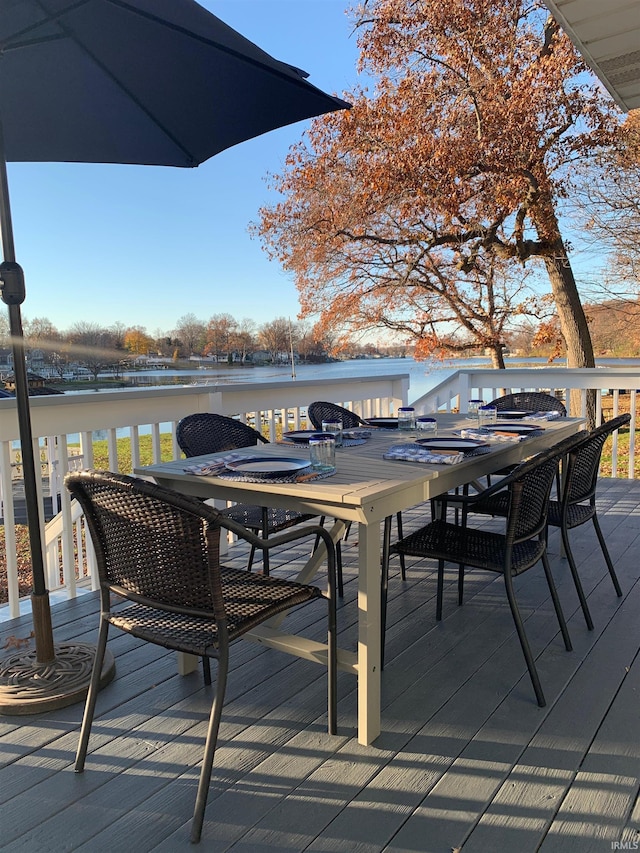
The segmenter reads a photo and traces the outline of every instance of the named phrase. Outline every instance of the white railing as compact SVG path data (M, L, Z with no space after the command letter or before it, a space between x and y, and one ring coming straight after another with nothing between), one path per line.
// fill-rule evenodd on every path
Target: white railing
M61 396L33 397L30 402L34 450L40 462L41 475L37 481L49 591L63 590L69 597L92 585L92 555L85 553L82 519L63 488L64 475L70 470L94 465L94 442L107 439L108 469L115 471L123 470L118 458L118 437L129 437L131 448L130 469L141 465L140 446L141 436L150 436L153 462L161 461L161 435L171 435L171 458L177 458L180 453L175 436L175 428L181 418L190 413L210 411L241 418L245 422L259 424L270 440L275 440L278 426L288 429L299 429L303 424L307 405L317 399L331 400L347 406L363 416L387 416L408 402L409 374L329 380L303 380L250 384L155 388L146 390L93 392ZM9 606L0 609L7 618L18 616L20 609L16 540L17 511L23 502L18 490L22 474L15 400L1 399L0 404L0 505L4 522ZM45 525L45 492L51 497L55 517Z
M587 410L587 392L596 391L595 424L603 421L603 404L606 399L610 404L612 418L621 413L621 395L629 396L625 408L631 414L628 463L623 476L634 480L635 463L636 400L640 385L640 371L630 367L608 367L594 369L578 368L510 368L506 370L484 369L458 371L412 403L418 413L426 414L441 411L454 411L467 412L468 400L481 399L487 402L506 393L542 390L554 395L564 401L571 415L585 417ZM617 435L613 435L612 452L612 477L621 476L622 462L619 466Z
M571 413L578 416L586 411L586 395L588 390L613 393L614 399L624 391L630 391L633 399L640 388L640 371L636 368L550 368L510 368L505 370L485 369L457 371L413 403L417 410L426 412L459 410L464 413L469 399L483 399L487 402L506 393L530 390L545 390L567 401L572 390L580 391L581 405L578 411Z

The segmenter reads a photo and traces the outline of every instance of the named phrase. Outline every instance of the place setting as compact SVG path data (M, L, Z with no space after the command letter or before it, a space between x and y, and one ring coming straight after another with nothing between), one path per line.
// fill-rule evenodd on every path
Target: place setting
M485 441L476 439L451 436L435 437L419 438L411 442L406 442L391 445L383 455L383 459L417 462L427 464L443 464L450 465L459 463L468 458L490 452L490 448Z
M358 428L350 428L345 430L340 422L323 422L322 426L322 430L299 430L284 432L280 444L287 444L308 445L313 436L317 435L321 432L326 432L333 435L336 443L336 448L355 446L364 444L371 436L372 432L370 429Z
M487 442L518 442L534 435L539 435L544 429L537 425L522 423L524 422L520 421L516 423L510 423L506 422L497 424L490 424L475 428L464 428L460 430L460 436L464 438Z
M335 461L320 459L314 465L314 459L233 454L229 454L224 457L185 467L185 472L199 476L207 476L243 482L261 483L265 482L280 483L293 483L310 481L327 477L335 474Z

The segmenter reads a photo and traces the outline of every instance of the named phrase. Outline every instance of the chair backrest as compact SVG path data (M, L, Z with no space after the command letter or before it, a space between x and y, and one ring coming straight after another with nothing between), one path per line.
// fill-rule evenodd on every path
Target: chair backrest
M82 507L95 550L99 579L103 597L112 591L125 598L165 610L183 613L205 613L217 621L225 618L219 567L220 513L199 500L163 488L148 481L109 472L83 471L67 474L64 484Z
M563 501L568 505L579 503L594 497L597 485L597 481L602 453L605 442L612 433L630 422L632 416L627 413L614 418L589 432L579 445L572 450L569 454L565 477L563 495Z
M343 429L351 429L366 424L357 414L335 403L323 401L315 401L308 406L308 417L315 429L322 429L322 421L342 421Z
M527 540L543 532L547 523L550 492L557 473L560 460L570 452L572 448L582 441L581 434L575 434L561 441L521 463L509 474L481 494L487 498L491 493L508 489L510 498L507 515L506 534L508 545Z
M526 391L508 394L495 399L488 405L494 407L499 411L509 410L542 412L557 411L566 417L567 411L563 403L554 396L543 392Z
M259 443L267 443L266 439L255 429L233 418L213 413L196 413L183 417L177 425L176 436L178 444L187 457L199 456L209 453L219 452L257 445Z

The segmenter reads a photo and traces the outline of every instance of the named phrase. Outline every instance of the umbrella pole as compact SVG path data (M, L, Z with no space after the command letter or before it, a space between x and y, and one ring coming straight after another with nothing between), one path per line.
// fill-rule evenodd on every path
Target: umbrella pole
M35 651L22 651L0 661L0 713L17 715L48 711L81 701L88 691L96 648L87 644L61 644L54 646L49 593L46 586L36 474L34 447L31 425L24 341L20 306L25 298L24 274L21 267L16 263L2 128L0 120L0 230L4 259L0 266L0 287L2 299L8 307L14 362L17 412L20 438L33 582L31 597ZM100 688L108 683L115 675L115 664L112 655L108 653L101 673Z
M9 304L9 319L12 342L15 374L15 388L20 439L26 509L32 569L33 587L31 597L37 662L45 663L54 659L54 649L49 597L49 592L46 586L45 571L41 538L40 510L37 493L36 473L28 394L28 381L25 360L24 343L19 305ZM0 264L0 278L5 281L1 297L5 300L6 279Z
M40 529L40 510L37 496L35 463L31 425L24 341L20 305L25 299L24 277L21 267L16 263L6 169L3 157L0 168L0 215L4 261L0 266L0 280L2 284L2 300L8 305L9 321L14 364L17 413L20 438L33 582L32 601L37 662L43 663L53 660L54 653L49 596L46 586L44 563ZM0 155L3 146L0 128Z

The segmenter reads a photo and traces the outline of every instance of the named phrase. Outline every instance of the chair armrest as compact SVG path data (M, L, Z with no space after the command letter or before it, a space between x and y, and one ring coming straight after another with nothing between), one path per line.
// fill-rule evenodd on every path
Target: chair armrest
M264 539L256 535L241 524L232 519L225 517L221 517L219 523L221 528L228 530L255 547L260 550L271 549L295 541L312 537L323 540L327 554L327 566L329 578L329 585L333 596L336 586L336 551L334 543L329 533L325 527L319 525L305 526L297 526L283 532Z

